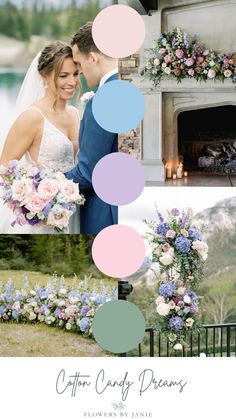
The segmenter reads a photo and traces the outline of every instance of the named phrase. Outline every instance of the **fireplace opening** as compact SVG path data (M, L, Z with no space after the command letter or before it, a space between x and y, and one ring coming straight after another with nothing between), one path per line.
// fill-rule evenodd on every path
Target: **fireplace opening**
M179 155L183 157L184 166L190 170L200 170L215 173L236 173L236 106L230 105L222 106L181 112L178 116L178 145Z

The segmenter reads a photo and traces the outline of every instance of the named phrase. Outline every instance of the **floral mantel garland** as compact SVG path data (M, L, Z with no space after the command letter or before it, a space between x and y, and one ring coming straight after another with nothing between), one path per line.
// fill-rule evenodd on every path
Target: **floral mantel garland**
M162 35L156 40L153 48L148 49L151 55L146 65L141 71L141 75L151 80L156 88L163 79L176 79L178 83L185 78L196 79L197 81L218 80L223 81L226 79L231 79L233 83L236 83L236 63L232 52L220 54L206 47L199 43L196 36L191 36L178 27L171 32Z
M166 220L161 213L157 212L159 220L155 222L148 223L153 232L148 233L149 241L153 250L153 260L159 264L162 278L158 290L158 295L156 301L156 311L158 316L157 325L157 330L165 334L172 345L174 349L178 350L187 345L187 338L189 334L200 331L201 326L199 316L199 300L196 291L204 276L204 264L208 256L208 244L202 240L203 225L199 230L194 224L192 211L188 209L181 212L176 208L167 213L169 214Z

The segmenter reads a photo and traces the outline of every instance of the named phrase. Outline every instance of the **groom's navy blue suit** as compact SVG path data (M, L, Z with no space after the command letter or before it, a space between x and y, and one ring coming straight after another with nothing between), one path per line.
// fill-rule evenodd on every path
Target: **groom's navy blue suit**
M110 205L101 200L96 194L92 185L92 173L95 166L100 159L106 155L118 151L118 135L105 130L95 121L92 111L92 98L87 104L85 109L83 118L80 125L79 142L79 150L78 161L76 167L65 174L68 179L72 179L74 182L79 183L81 193L83 193L86 199L85 204L80 207L80 230L81 234L96 234L104 228L111 225L118 223L118 207ZM115 74L108 79L106 83L118 79L118 74Z

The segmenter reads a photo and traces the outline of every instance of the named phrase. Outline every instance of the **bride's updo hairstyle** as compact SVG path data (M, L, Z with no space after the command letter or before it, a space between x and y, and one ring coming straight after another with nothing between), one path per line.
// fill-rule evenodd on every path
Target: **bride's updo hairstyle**
M73 58L72 51L71 47L67 44L63 42L59 41L55 41L44 48L39 58L38 63L38 71L41 76L50 75L54 70L54 81L55 85L61 71L62 65L66 58Z

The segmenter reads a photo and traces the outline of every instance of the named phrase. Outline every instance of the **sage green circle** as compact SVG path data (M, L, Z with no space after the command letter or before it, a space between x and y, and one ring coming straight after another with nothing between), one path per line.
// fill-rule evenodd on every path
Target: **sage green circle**
M136 305L127 301L119 300L104 303L96 312L93 320L92 329L94 337L98 344L105 350L115 353L125 353L137 347L144 337L145 329L145 320L143 314Z

